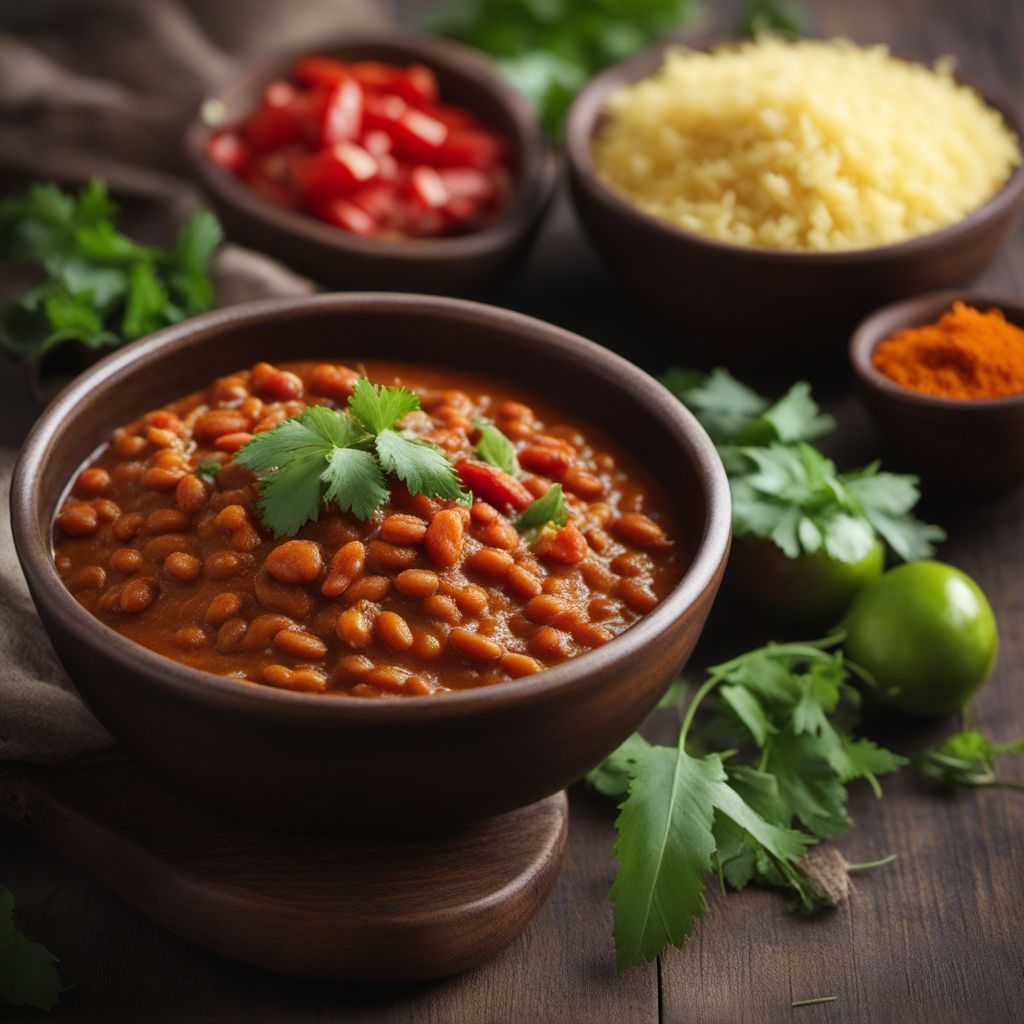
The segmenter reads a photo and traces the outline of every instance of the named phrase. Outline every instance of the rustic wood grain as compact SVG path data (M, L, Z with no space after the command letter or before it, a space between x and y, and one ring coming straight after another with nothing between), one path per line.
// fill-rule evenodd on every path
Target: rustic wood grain
M78 985L64 995L52 1021L437 1022L651 1022L897 1021L994 1023L1020 1019L1024 992L1024 885L1024 797L1004 790L940 795L907 774L888 782L882 803L858 790L850 806L858 828L836 843L852 862L898 852L896 863L857 878L849 907L809 921L795 915L771 892L711 898L709 913L685 948L650 966L615 975L606 894L612 878L612 810L587 792L573 791L567 864L549 902L522 936L492 962L456 979L410 987L353 989L283 979L203 952L159 928L10 822L0 821L0 878L14 890L25 929L60 953L65 980ZM1024 6L1017 0L857 0L823 0L813 5L813 28L867 42L886 40L901 52L926 58L955 52L965 74L1021 104L1023 92ZM532 261L494 299L592 336L653 370L685 357L686 333L638 327L630 301L610 281L561 204L555 211ZM1000 740L1024 735L1024 537L1024 492L980 505L930 502L927 512L951 532L941 555L975 575L989 593L1001 621L1002 645L998 672L976 703L978 723ZM764 632L762 625L726 601L716 609L706 648L739 650ZM873 431L841 381L834 407L841 420L843 453L860 461L876 449ZM1003 256L980 282L991 293L1024 298L1024 229L1019 227ZM950 721L925 726L881 725L890 744L907 751L935 742L957 725ZM0 382L0 424L6 437L24 428L8 378ZM834 1003L791 1010L792 1000L835 995ZM736 4L716 5L712 22L727 26ZM1005 775L1024 782L1024 767L1006 766Z

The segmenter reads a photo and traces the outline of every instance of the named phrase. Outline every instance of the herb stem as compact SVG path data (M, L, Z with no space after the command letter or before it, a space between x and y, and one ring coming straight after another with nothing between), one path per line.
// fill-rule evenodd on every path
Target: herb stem
M678 742L679 749L684 750L687 736L695 716L698 707L703 700L723 679L713 668L712 673L696 691L691 701L681 726Z
M838 996L824 996L792 1001L790 1007L794 1008L829 1003L837 1001Z
M875 869L893 862L898 858L898 854L894 853L876 860L847 865L846 870L848 874Z

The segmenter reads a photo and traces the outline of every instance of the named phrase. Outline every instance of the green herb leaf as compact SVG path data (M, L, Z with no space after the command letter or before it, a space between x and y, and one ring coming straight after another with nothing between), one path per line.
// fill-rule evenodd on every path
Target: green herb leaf
M519 471L514 445L498 428L479 419L474 419L473 424L479 431L481 436L475 449L481 460L495 466L510 475L515 476Z
M328 458L328 465L321 475L321 480L327 485L322 501L335 501L341 511L350 512L363 521L370 519L388 499L390 493L382 467L372 453L349 447L334 447Z
M1020 784L1001 780L996 776L995 762L998 757L1016 754L1024 754L1024 738L1001 744L993 742L977 730L966 730L949 737L942 745L919 756L916 760L917 768L926 776L949 786L1024 789Z
M418 397L404 387L391 387L373 384L366 378L360 378L355 384L353 393L349 401L349 412L361 422L369 433L378 434L391 427L400 419L409 413L420 409Z
M454 466L440 448L422 439L410 439L389 429L380 432L376 439L376 450L381 466L385 472L392 473L405 482L411 494L420 494L467 503L471 497L462 489L460 478Z
M0 884L0 1000L14 1006L50 1010L56 1005L62 988L61 981L56 968L57 958L43 946L29 939L15 924L13 895Z
M753 37L766 32L773 32L792 39L798 37L803 31L805 20L805 13L800 6L785 0L746 0L738 25L739 34Z
M514 524L520 532L541 529L549 523L553 523L558 526L564 526L567 522L567 514L564 503L564 495L560 484L554 484L544 494L529 505L522 513Z
M197 474L201 477L209 481L214 480L221 467L221 463L215 460L200 460L197 466Z

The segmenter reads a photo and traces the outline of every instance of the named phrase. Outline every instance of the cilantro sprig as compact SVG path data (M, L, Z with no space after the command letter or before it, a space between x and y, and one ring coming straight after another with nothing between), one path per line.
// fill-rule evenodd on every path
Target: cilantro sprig
M977 730L969 729L953 735L937 748L920 755L915 759L919 771L927 777L946 785L976 788L986 787L1024 790L1024 785L1000 778L996 774L995 759L1008 755L1024 755L1024 738L1004 743L996 743Z
M481 435L476 447L477 454L481 460L500 469L511 476L515 476L520 472L514 444L499 428L475 417L472 422Z
M675 747L653 745L635 734L587 776L601 793L620 801L615 855L621 865L610 895L615 911L615 936L618 964L622 969L654 958L666 944L681 945L705 911L704 894L707 877L713 873L735 890L754 882L786 888L808 909L831 903L801 859L811 845L847 830L847 785L864 778L880 796L878 777L905 765L905 759L854 733L859 695L849 678L862 673L837 649L843 638L838 634L820 641L766 645L712 668L688 704ZM714 692L717 698L715 712L696 740L690 738L699 708ZM748 763L736 751L748 749L755 753Z
M252 439L234 455L237 462L253 471L262 480L258 505L263 522L276 536L293 535L307 522L317 520L321 505L331 502L362 520L371 519L388 499L390 492L389 476L404 482L411 493L464 502L470 497L463 491L457 471L440 448L422 439L406 436L394 428L402 418L421 407L418 398L405 388L376 385L365 378L357 380L346 411L315 405Z
M897 558L908 561L929 557L946 533L937 526L923 523L911 514L920 496L917 477L881 471L877 462L858 470L843 472L810 442L834 429L835 423L831 416L822 414L805 381L796 383L774 404L719 368L707 376L675 367L662 377L662 381L698 418L718 447L730 480L733 499L733 526L736 537L767 538L791 558L823 551L838 562L855 563L867 556L880 537Z
M0 1000L14 1006L48 1010L55 1006L62 990L62 983L56 967L58 960L48 949L27 937L16 925L14 915L14 899L9 890L0 884Z
M170 250L139 245L115 229L117 209L101 180L95 177L75 198L52 184L35 184L27 196L0 200L0 257L15 263L38 265L46 274L46 279L0 310L0 348L17 360L37 360L62 342L76 341L91 349L114 347L211 308L214 293L207 273L208 264L222 237L222 229L213 214L202 210L183 226Z
M560 484L554 484L544 494L529 505L515 521L515 528L522 533L540 530L550 523L560 527L566 525L568 517L564 502L564 493Z

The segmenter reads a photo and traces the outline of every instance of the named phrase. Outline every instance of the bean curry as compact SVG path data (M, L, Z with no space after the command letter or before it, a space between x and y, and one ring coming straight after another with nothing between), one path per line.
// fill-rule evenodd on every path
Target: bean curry
M678 582L688 562L669 500L648 471L596 427L569 418L539 399L476 374L386 362L360 363L360 372L336 363L301 362L274 366L261 362L116 430L107 446L77 476L55 522L55 565L69 589L87 610L122 635L181 663L244 681L293 690L372 697L426 695L493 684L532 674L605 643L655 607ZM258 478L233 457L249 440L316 404L344 409L357 380L364 374L375 382L404 385L419 396L421 409L403 417L402 431L441 447L457 468L472 504L430 499L396 482L384 507L365 523L329 503L292 537L277 537L260 522ZM558 482L565 491L566 525L519 532L515 515ZM484 421L497 427L515 445L518 471L514 476L481 461L476 449Z

